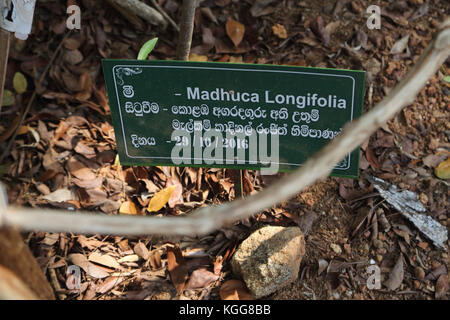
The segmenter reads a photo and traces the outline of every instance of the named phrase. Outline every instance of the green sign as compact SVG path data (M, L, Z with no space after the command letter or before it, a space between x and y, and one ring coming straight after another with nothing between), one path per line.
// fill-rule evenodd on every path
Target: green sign
M305 163L307 159L340 133L345 124L361 115L363 102L365 73L361 71L266 65L169 61L102 60L120 160L123 165L169 165L211 167L242 169L260 169L275 165L279 171L292 171ZM358 177L359 149L353 151L338 164L333 171L335 176Z

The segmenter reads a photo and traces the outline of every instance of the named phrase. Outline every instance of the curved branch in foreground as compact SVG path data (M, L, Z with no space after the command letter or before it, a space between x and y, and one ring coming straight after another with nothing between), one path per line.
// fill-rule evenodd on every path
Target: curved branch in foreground
M85 213L71 213L59 210L30 209L9 207L3 202L3 224L26 230L40 230L52 232L66 232L96 234L138 235L153 234L176 235L184 235L205 234L221 227L226 224L248 217L293 196L319 179L327 177L338 162L372 135L381 125L385 123L404 107L412 103L419 92L447 58L450 54L450 18L446 18L435 39L427 48L418 62L399 84L377 106L354 122L347 124L341 134L316 154L301 168L255 195L214 207L201 208L184 217L143 217L109 216ZM0 215L0 226L2 218Z

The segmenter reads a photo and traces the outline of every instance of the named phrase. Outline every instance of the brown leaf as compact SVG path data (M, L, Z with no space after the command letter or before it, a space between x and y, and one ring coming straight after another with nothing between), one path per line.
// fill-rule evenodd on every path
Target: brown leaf
M125 280L125 277L120 277L112 276L114 277L109 277L100 285L96 287L96 292L103 294L109 291L118 285L123 281Z
M220 291L220 296L222 300L254 300L253 296L250 293L243 282L239 280L228 280L221 286Z
M257 17L262 15L268 5L277 0L256 0L252 6L250 10L250 12L253 17Z
M310 27L314 34L319 38L320 38L325 46L328 46L330 40L330 36L325 27L323 18L319 15L318 17L310 22Z
M84 156L89 159L95 158L97 154L96 153L94 149L85 145L83 142L79 141L76 145L74 149L76 152Z
M152 268L153 269L157 269L161 268L162 264L161 259L161 252L158 250L150 256L149 261L150 265Z
M183 202L183 195L182 197L183 190L182 186L178 179L172 177L167 180L166 187L172 186L176 186L172 193L169 199L168 204L170 208L176 207L175 206L175 205L184 203Z
M237 48L242 41L244 36L245 30L245 26L239 22L234 20L228 20L226 24L226 30L227 34L234 44L236 48Z
M188 282L186 285L186 289L194 289L203 288L207 286L211 283L215 281L219 278L219 276L205 269L197 269L192 273Z
M422 159L423 164L428 167L430 168L434 168L438 166L441 162L447 159L449 155L447 152L440 152L436 154L431 154Z
M80 254L70 254L68 257L69 261L75 265L79 266L81 268L89 275L94 278L104 278L109 276L109 273L102 268L97 266L90 262L88 260L84 255Z
M287 37L287 32L284 26L280 24L274 24L276 25L272 26L272 30L275 35L281 39L286 39Z
M81 180L91 180L96 178L96 175L87 167L83 163L79 161L74 158L72 158L67 162L66 167L69 172L76 177Z
M122 203L119 210L119 213L124 214L134 215L139 213L137 212L139 212L134 202L130 200L129 200Z
M316 212L312 211L310 211L306 213L301 217L300 216L299 220L298 224L300 228L305 235L309 232L313 224L317 219L319 216Z
M147 248L144 243L140 242L138 242L134 247L133 249L135 253L143 259L146 260L148 260L149 256L149 252Z
M404 274L404 266L402 254L400 254L398 259L394 267L389 275L389 278L384 284L388 289L393 291L400 287L401 283L403 282Z
M89 255L88 259L89 261L94 262L101 265L115 269L121 269L121 268L120 264L116 261L116 259L106 254L101 254L97 252L93 252Z
M167 247L167 258L168 270L171 276L172 283L173 283L178 293L181 293L185 287L185 283L188 277L188 273L182 253L178 245L173 247Z
M59 189L49 194L42 197L42 199L46 200L50 202L65 202L74 200L78 200L78 198L75 193L71 190L67 189Z
M55 174L58 173L63 172L63 168L61 164L57 161L58 154L53 148L49 147L44 155L43 160L43 165L46 170L50 170L54 172Z
M439 278L442 275L447 273L447 269L445 265L442 264L430 272L425 278L427 280L435 280Z
M447 275L446 274L442 274L438 279L436 283L435 298L437 299L441 299L445 298L446 295L448 290L449 290L449 280Z
M376 156L372 150L371 148L367 147L366 150L366 158L367 160L371 165L374 169L379 169L380 167L380 165Z

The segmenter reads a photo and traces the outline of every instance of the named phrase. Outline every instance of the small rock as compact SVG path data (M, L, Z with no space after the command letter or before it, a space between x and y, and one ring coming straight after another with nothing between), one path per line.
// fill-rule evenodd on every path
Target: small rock
M301 261L305 253L305 245L304 236L299 227L291 227L267 226L256 231L240 244L231 261L232 270L234 274L242 278L253 295L257 299L268 295L297 279Z
M414 271L415 277L420 280L423 280L425 277L425 273L424 269L418 266L414 269Z
M342 252L342 250L340 246L336 244L331 244L330 246L333 251L337 254L341 254Z
M378 254L377 256L376 254L376 261L379 263L381 263L382 259L383 261L383 256Z

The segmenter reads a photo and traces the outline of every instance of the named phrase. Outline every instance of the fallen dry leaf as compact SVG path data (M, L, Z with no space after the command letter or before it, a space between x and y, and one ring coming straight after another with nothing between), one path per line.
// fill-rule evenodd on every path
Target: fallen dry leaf
M147 208L147 211L152 212L156 212L163 208L167 203L176 187L176 186L172 185L160 191L153 196Z
M435 296L436 299L443 299L446 295L449 288L449 280L447 275L446 274L442 274L438 279L436 283Z
M68 257L69 261L75 265L79 266L81 268L89 275L94 278L98 278L99 279L104 278L109 276L109 272L108 272L102 268L88 261L88 260L84 255L80 254L70 254Z
M170 208L176 207L175 206L175 205L184 203L183 202L183 195L182 197L183 189L181 183L175 178L172 177L167 180L166 186L168 187L172 186L176 186L175 187L169 199L168 204Z
M404 51L407 47L410 35L408 35L398 40L393 46L390 51L390 54L399 54L404 52Z
M135 262L139 261L139 256L136 254L131 254L133 255L128 255L121 258L117 260L117 262L122 263L131 262Z
M188 276L188 271L181 251L179 247L175 246L176 247L167 247L167 260L168 270L170 274L172 282L176 289L178 293L181 293L185 286L186 281Z
M401 253L394 267L390 273L389 278L384 284L388 289L393 291L400 287L400 286L403 281L404 275L404 273L403 258Z
M134 246L133 250L138 256L145 260L148 260L149 256L149 252L147 248L144 243L140 242L139 242Z
M121 204L119 211L119 213L124 214L133 215L138 214L139 211L133 201L129 200L128 200Z
M89 255L88 259L89 261L94 262L101 265L115 269L120 269L121 267L119 263L118 263L116 259L106 254L101 254L97 252L93 252Z
M226 30L227 34L232 41L235 46L237 48L242 41L245 33L245 26L239 22L232 19L227 21L226 26Z
M244 282L243 282L239 280L228 280L221 286L220 291L220 296L222 300L254 300L254 298L253 297L245 286Z
M189 58L188 57L189 61L203 62L207 62L208 61L208 57L205 55L198 55L194 53L190 53Z
M63 189L59 189L41 198L50 202L65 202L69 201L76 200L78 199L75 193L71 190L65 188Z
M118 276L113 276L108 278L102 283L102 284L96 287L96 292L103 294L109 291L126 279L125 277L120 277L122 276L116 277Z
M87 167L83 163L79 161L74 158L71 158L67 163L66 167L70 173L76 177L81 180L92 180L96 178L96 175Z
M274 24L276 25L272 26L272 30L275 35L281 39L286 39L287 37L287 32L284 26L280 24Z
M311 29L316 36L321 39L324 45L327 47L330 41L330 36L325 27L323 18L319 15L317 18L311 21L310 26Z
M219 278L219 276L203 268L202 269L198 269L192 272L192 273L189 280L186 285L185 289L194 289L203 288L207 286L211 283L215 281Z

